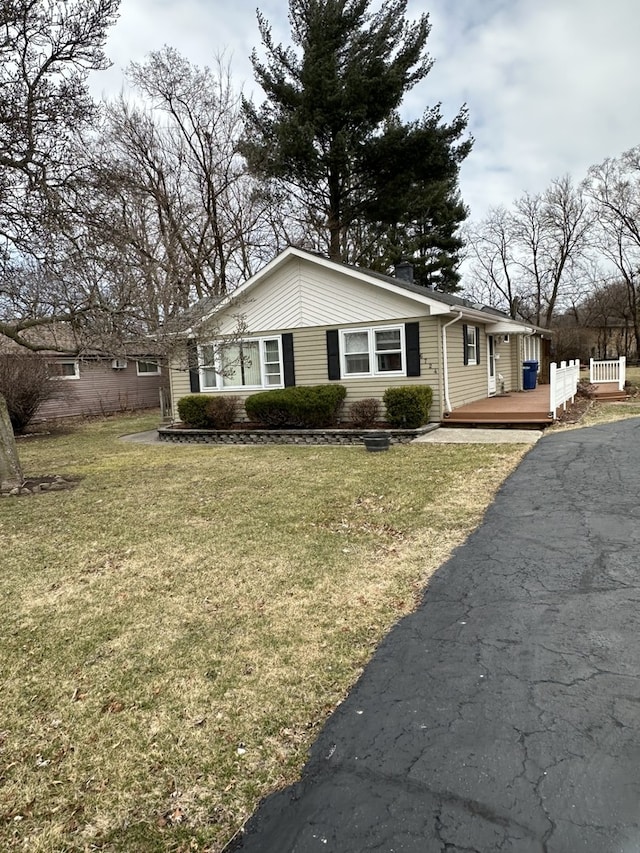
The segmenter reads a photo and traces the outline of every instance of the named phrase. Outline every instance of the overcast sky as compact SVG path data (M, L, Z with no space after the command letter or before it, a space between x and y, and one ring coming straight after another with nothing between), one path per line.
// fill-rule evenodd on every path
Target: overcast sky
M525 192L542 192L553 179L567 173L579 182L590 166L640 144L640 110L638 106L638 37L640 33L640 1L631 0L430 0L426 3L409 0L408 17L414 19L424 11L429 12L432 29L427 48L436 63L426 79L408 95L403 112L404 119L419 118L426 108L440 101L445 119L451 119L466 102L475 145L462 169L461 191L474 219L483 217L491 206L510 204ZM226 52L238 87L260 98L259 88L253 79L249 56L253 47L260 47L255 10L257 5L271 23L275 39L289 43L287 0L121 0L121 17L111 32L106 48L114 68L93 78L94 94L116 94L123 82L123 71L129 61L141 61L151 51L169 44L198 65L212 65L216 53Z

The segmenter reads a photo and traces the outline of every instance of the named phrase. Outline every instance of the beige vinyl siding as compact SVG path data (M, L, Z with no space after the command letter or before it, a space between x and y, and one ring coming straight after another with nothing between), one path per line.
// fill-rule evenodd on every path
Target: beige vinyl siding
M79 368L80 375L78 379L51 379L56 385L58 392L55 398L46 402L39 407L34 420L40 421L52 418L71 417L85 415L96 415L131 410L159 407L159 390L163 381L162 374L137 375L135 359L127 359L127 367L123 369L112 369L110 360L92 361L80 361Z
M190 385L190 375L186 366L187 364L186 345L183 350L177 349L171 361L169 371L171 401L173 414L174 419L178 420L177 403L179 399L192 393Z
M480 365L464 365L463 329L464 320L460 320L446 329L447 341L447 353L449 380L449 399L453 409L470 403L488 396L488 381L487 348L485 327L479 326ZM475 326L478 324L466 320L468 326Z
M512 356L511 365L512 363L513 381L512 390L522 390L523 386L523 356L522 335L515 335L513 338L513 342L511 354Z
M411 322L419 322L420 326L421 376L394 377L377 376L353 378L344 376L335 382L344 385L347 390L345 410L357 400L373 397L381 401L385 390L390 387L425 384L430 385L433 391L433 399L430 420L439 420L441 408L441 392L438 365L438 323L435 318L419 317L410 317L393 320L392 324L400 325ZM296 378L296 385L313 385L329 383L327 369L326 330L346 327L330 325L319 329L305 329L294 331L294 347ZM356 324L347 328L374 328L378 325L387 325L387 323Z
M505 391L514 390L513 379L513 361L512 350L515 346L515 337L512 333L509 338L509 342L504 342L501 336L496 336L496 373L502 375L504 384ZM500 391L500 380L497 378L497 386L498 394Z
M315 328L267 330L251 333L252 337L265 337L293 333L293 343L296 385L310 385L331 384L328 375L326 333L328 329L349 328L370 328L383 325L400 325L410 322L420 322L421 377L378 376L353 378L343 377L334 384L343 384L348 391L343 412L346 417L350 403L364 398L375 397L381 401L385 390L390 386L422 384L430 385L433 391L433 401L430 420L439 420L441 416L442 400L438 350L439 327L437 318L419 317L409 317L402 319L394 318L392 322L352 324L340 327L333 324ZM173 368L171 372L171 381L174 415L177 419L177 402L181 397L191 393L188 371ZM202 392L207 394L239 396L243 401L249 395L260 392L231 389ZM177 363L184 362L184 357L178 357Z
M278 329L323 328L396 321L398 317L413 316L416 312L416 300L407 295L386 291L338 270L327 270L314 264L311 260L292 259L287 265L260 282L258 295L254 297L251 291L228 309L227 314L218 318L218 334L237 334L238 317L242 318L244 327L252 331L260 329ZM424 313L429 314L429 307L425 305Z

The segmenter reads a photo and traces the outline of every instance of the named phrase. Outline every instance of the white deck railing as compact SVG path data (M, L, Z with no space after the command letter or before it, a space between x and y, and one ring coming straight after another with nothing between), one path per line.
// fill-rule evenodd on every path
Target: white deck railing
M589 382L592 384L617 383L619 390L623 390L625 385L626 377L626 357L623 356L616 360L598 360L590 359L590 369Z
M559 367L556 363L551 363L550 370L550 396L549 411L555 419L557 410L561 406L565 409L568 401L573 402L577 391L577 387L579 379L580 363L578 359L568 362L562 361Z

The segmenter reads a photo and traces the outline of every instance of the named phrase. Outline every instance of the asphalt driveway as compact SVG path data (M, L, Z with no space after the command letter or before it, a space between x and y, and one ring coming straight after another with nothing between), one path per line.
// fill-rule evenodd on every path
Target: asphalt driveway
M546 435L504 485L481 526L435 575L418 611L402 620L388 636L345 702L333 714L315 744L300 783L267 799L248 823L245 834L227 849L247 853L359 853L363 851L427 853L604 853L640 851L640 418L614 424Z

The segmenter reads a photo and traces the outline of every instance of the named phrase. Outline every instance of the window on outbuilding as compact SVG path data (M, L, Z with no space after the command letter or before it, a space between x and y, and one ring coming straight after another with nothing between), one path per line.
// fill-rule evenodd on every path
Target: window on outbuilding
M79 361L70 359L71 360L57 360L46 363L50 374L50 378L55 379L80 379L80 374Z
M137 361L136 364L137 376L154 375L159 375L161 371L160 366L157 362L147 361Z

